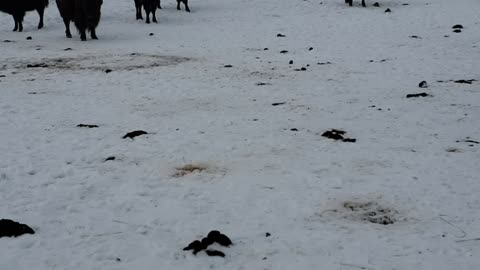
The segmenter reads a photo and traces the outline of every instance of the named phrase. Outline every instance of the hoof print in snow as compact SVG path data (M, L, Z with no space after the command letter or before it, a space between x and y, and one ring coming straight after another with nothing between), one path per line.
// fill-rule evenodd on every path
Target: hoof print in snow
M86 128L96 128L100 127L98 125L84 124L78 124L77 127Z
M342 136L346 134L346 132L345 131L334 129L330 129L332 130L327 131L322 134L323 137L329 138L335 140L340 140L344 142L350 142L355 143L356 141L356 139L352 138L345 138Z
M277 106L286 104L286 102L279 102L275 103L272 103L272 106Z
M199 164L188 164L181 167L176 168L176 172L174 176L179 177L185 176L193 173L206 171L209 168L205 165Z
M26 37L26 40L32 40L32 38L33 37L30 36Z
M232 68L234 66L230 65L224 65L224 68Z
M207 237L204 237L201 241L195 240L182 250L187 251L192 250L194 255L203 250L206 250L207 255L212 256L216 256L225 257L225 254L223 252L215 250L207 250L208 247L213 244L216 243L222 246L226 246L227 247L233 244L231 240L225 235L216 230L213 230L208 233Z
M139 136L143 135L148 134L148 133L142 130L135 130L137 131L133 131L128 133L122 137L123 139L130 138L132 139L138 136Z
M424 92L420 93L412 94L407 94L406 97L407 98L424 97L432 96Z
M423 82L420 82L418 86L421 88L428 88L428 85L426 81L421 81Z
M6 219L1 219L0 222L0 238L3 237L16 237L20 236L24 234L33 234L35 233L33 229L28 226L29 225L19 223L12 220Z
M451 28L454 29L463 29L463 26L459 24L455 25Z
M456 83L463 84L471 84L475 81L478 81L474 79L469 79L471 80L457 80L453 81Z
M286 36L280 33L276 35L278 36L276 37L286 37Z
M107 157L105 160L105 162L108 161L113 161L117 158L114 156L109 156L111 157Z
M388 7L385 11L385 13L390 13L391 11Z
M206 250L206 254L209 256L212 256L225 257L225 254L223 252L216 250Z
M103 72L107 73L107 74L112 72L114 70L108 69L107 69Z
M39 63L35 64L29 64L28 63L27 68L47 68L48 66L47 64L43 63Z
M283 54L285 54L289 52L287 50L283 50L279 52Z
M376 202L346 202L342 205L348 212L345 217L356 220L367 221L371 223L383 225L391 225L397 221L396 215L399 213L397 211L380 205Z
M375 7L380 7L380 4L377 2L376 2L372 5Z

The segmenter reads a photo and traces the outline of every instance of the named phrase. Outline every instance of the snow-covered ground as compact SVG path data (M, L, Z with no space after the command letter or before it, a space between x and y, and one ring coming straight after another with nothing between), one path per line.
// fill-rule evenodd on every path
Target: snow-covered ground
M192 13L176 10L175 0L164 0L158 14L159 24L148 25L136 19L132 0L104 0L97 41L81 42L76 32L73 39L65 39L63 25L53 0L46 12L45 29L37 30L38 17L34 11L26 15L23 33L12 33L13 18L0 13L0 42L0 56L0 216L31 225L37 234L0 239L0 269L83 269L87 270L126 269L397 269L480 269L480 146L480 96L480 81L461 85L450 80L480 79L480 4L479 0L382 0L378 9L368 0L366 9L356 0L351 8L341 0L308 1L300 0L191 0ZM235 242L231 248L217 248L227 253L225 258L209 257L203 252L195 256L181 249L214 229L221 230ZM336 141L320 136L331 128L346 130L346 137L358 139L356 143ZM383 211L396 223L386 226L365 221L362 216ZM207 169L182 176L175 168L196 163ZM150 134L131 139L121 139L128 132L141 129ZM432 96L406 99L407 94L426 92ZM451 32L454 24L464 25L462 33ZM99 128L78 128L77 124L96 124ZM430 85L424 90L417 86L423 79ZM30 64L46 64L44 68L26 68ZM355 211L355 202L365 207Z

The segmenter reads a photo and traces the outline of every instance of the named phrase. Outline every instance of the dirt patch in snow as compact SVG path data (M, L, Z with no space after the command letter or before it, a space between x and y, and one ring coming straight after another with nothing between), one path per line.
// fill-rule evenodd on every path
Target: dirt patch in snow
M13 68L18 69L43 69L66 70L83 70L106 71L130 70L143 69L157 67L172 66L192 60L191 58L175 56L135 53L123 55L96 55L73 57L44 58L37 60L24 60L18 61L12 60L13 66L3 66L3 69Z
M381 204L375 201L345 201L336 209L327 210L323 212L321 216L333 216L338 218L342 218L353 221L366 222L383 225L390 225L395 223L401 219L400 215L398 211L390 207Z
M177 167L174 176L177 177L182 177L193 173L197 173L205 171L209 168L207 165L203 164L187 164L180 167Z

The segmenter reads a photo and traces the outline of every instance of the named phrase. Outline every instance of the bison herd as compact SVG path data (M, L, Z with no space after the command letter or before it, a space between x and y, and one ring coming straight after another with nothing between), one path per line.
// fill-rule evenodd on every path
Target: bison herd
M98 39L95 29L99 23L101 15L101 7L104 0L56 0L57 6L65 24L65 33L67 38L72 38L70 27L70 23L73 22L78 30L82 41L87 41L86 32L90 32L91 39ZM26 12L35 10L39 13L40 21L38 25L38 29L42 28L44 24L43 20L44 14L44 10L49 6L49 0L0 0L0 11L4 12L13 16L15 23L14 31L23 32L23 20ZM160 0L134 0L136 9L136 19L143 19L142 12L142 6L146 14L146 23L150 23L150 14L152 14L152 22L158 23L155 14L157 8L161 10ZM177 0L177 9L181 11L180 4L183 3L187 12L191 12L188 5L188 0Z
M89 31L92 39L98 39L95 29L99 23L101 15L101 7L104 0L56 0L57 6L65 24L65 33L67 38L72 38L70 27L70 22L73 22L78 30L82 41L86 41L86 32ZM48 6L50 0L0 0L0 11L7 13L13 16L15 23L14 31L23 32L23 20L26 12L35 10L39 13L40 20L37 28L40 29L44 26L43 19L44 11ZM136 11L136 20L143 19L142 12L142 6L146 14L146 23L150 24L150 13L153 22L158 23L155 14L157 9L161 9L161 5L160 0L134 0ZM177 0L177 9L181 10L180 4L183 3L187 12L191 12L188 4L188 0ZM346 3L352 6L353 0L345 0ZM362 6L366 7L365 0L362 0Z

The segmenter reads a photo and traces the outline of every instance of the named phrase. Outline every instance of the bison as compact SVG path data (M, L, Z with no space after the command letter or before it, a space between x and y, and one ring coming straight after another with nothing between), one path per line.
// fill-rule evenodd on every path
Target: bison
M4 12L13 16L15 24L13 31L17 31L22 32L23 30L23 20L26 12L35 10L39 13L40 21L38 25L38 29L42 29L44 25L44 21L43 19L44 15L44 11L49 4L49 0L0 0L0 11Z
M134 0L136 9L136 18L137 20L141 19L143 20L142 12L141 10L143 5L146 15L146 23L149 24L150 22L150 12L152 15L152 21L156 23L158 23L156 17L155 12L156 14L156 9L160 7L160 0Z
M185 6L186 11L189 12L190 12L190 10L188 6L188 0L177 0L177 10L181 10L180 6L180 2L181 3L183 2ZM160 0L158 0L158 8L161 9L162 9L160 2Z
M87 41L86 32L89 31L92 39L98 39L97 35L95 30L99 23L101 15L101 7L103 3L103 0L56 0L58 9L63 20L65 24L66 29L65 33L67 38L72 38L70 30L70 22L74 22L75 25L79 32L82 41Z
M349 6L352 6L353 4L353 0L345 0L345 3L349 4ZM362 6L365 7L366 7L365 0L362 0Z

